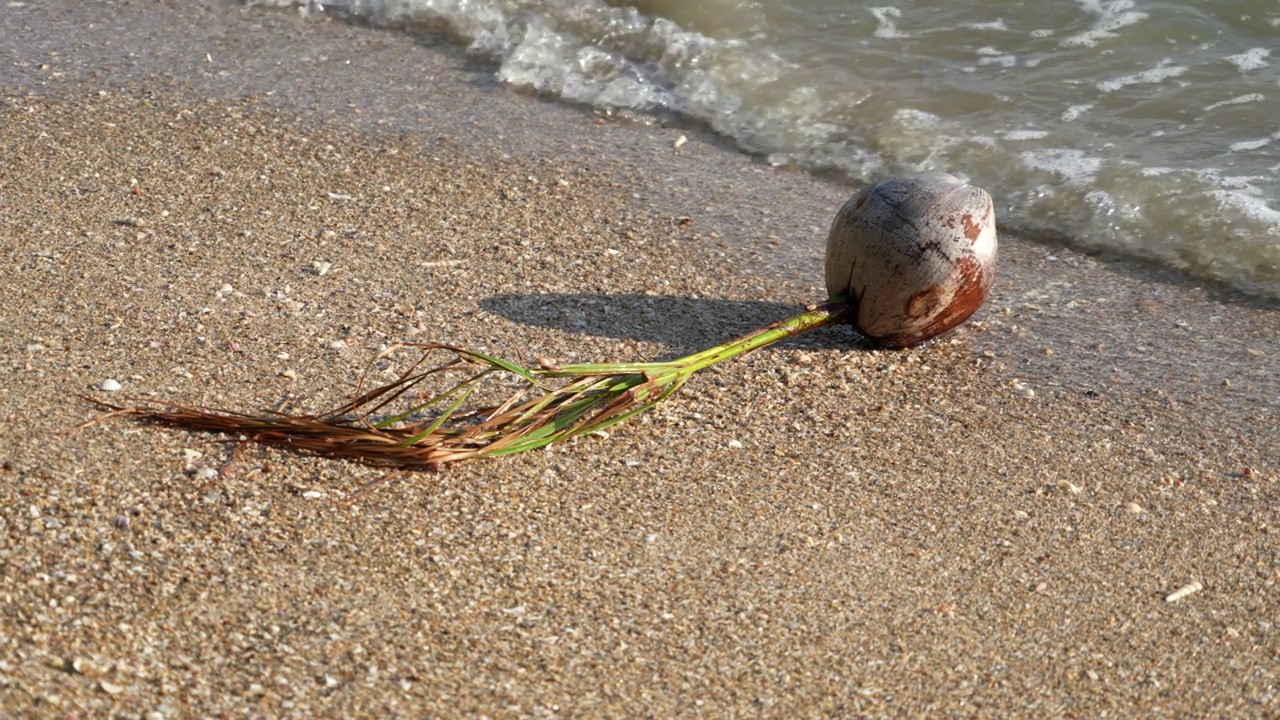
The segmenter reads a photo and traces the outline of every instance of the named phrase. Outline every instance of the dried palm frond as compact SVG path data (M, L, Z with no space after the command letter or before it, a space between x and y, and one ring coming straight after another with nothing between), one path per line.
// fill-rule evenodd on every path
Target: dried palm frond
M94 421L120 416L192 430L231 434L248 441L384 467L436 469L476 458L514 454L604 429L644 411L674 393L697 371L808 330L839 321L847 306L838 300L811 307L803 313L714 348L671 361L638 363L594 363L530 368L484 353L436 343L400 343L381 352L373 362L399 349L421 350L421 357L393 382L363 392L363 377L355 399L329 411L308 415L266 411L254 413L168 403L122 406L85 398L110 412ZM468 409L467 402L484 383L497 374L516 379L521 387L496 405ZM430 394L424 388L430 380L443 380L447 388ZM427 368L427 360L442 353L449 357L442 364Z

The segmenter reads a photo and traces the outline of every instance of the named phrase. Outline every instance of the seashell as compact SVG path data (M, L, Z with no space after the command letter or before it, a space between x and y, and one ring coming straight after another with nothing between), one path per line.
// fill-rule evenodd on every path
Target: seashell
M988 193L949 174L933 173L887 179L857 193L839 210L828 235L825 264L825 283L830 298L843 297L850 306L848 317L856 329L879 346L901 349L940 336L964 322L982 305L995 279L997 236L993 203Z

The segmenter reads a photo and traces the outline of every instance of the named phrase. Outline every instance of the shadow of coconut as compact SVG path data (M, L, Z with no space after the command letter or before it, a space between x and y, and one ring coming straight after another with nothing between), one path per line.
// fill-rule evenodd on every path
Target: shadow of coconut
M662 344L667 350L651 360L671 360L730 340L801 312L802 306L782 303L632 294L498 294L480 301L481 309L520 324L603 338ZM776 346L783 349L870 349L870 345L848 326L835 326L811 331Z

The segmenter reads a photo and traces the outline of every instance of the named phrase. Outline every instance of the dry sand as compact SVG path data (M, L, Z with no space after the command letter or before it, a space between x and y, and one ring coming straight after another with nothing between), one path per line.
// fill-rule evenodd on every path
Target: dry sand
M399 479L345 507L340 501L384 473L355 465L248 448L234 461L220 439L111 421L75 431L94 411L74 395L153 397L250 409L290 401L314 410L343 397L378 346L400 339L440 339L512 356L605 361L679 355L777 319L820 295L803 273L814 268L827 221L847 189L763 167L687 130L633 126L492 87L484 68L424 38L199 4L49 2L4 6L4 93L0 130L0 253L5 271L0 334L0 712L28 716L681 716L1266 717L1280 712L1280 436L1276 305L1169 279L1153 270L1006 237L1000 287L977 321L936 346L895 353L854 348L847 329L827 329L702 374L651 415L566 447ZM1166 597L1194 581L1201 589L1171 603Z

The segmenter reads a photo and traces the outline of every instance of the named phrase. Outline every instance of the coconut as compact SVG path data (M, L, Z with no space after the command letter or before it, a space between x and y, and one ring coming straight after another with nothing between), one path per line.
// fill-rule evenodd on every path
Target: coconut
M984 303L996 275L997 235L993 203L988 193L949 174L933 173L884 180L858 192L840 209L829 231L825 260L825 285L830 299L842 299L850 305L846 316L857 330L879 346L891 348L908 347L939 336L959 326Z

